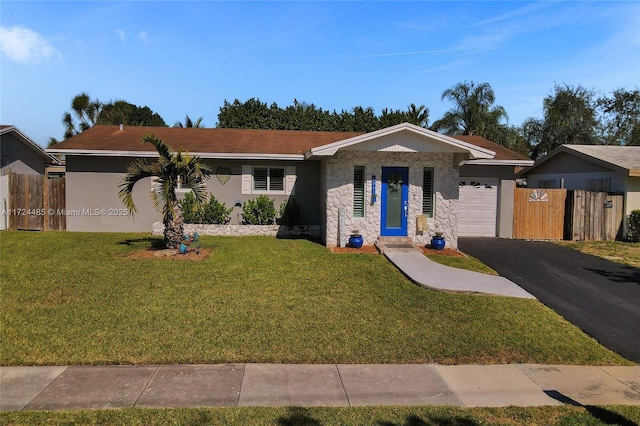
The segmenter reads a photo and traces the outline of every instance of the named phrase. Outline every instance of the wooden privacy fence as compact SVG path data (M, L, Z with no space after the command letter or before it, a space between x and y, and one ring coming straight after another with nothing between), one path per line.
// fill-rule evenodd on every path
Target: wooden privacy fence
M516 188L514 196L514 216L513 239L530 239L551 240L555 239L580 240L614 240L621 237L624 214L623 209L623 196L601 192L593 192L581 190Z
M50 179L41 175L18 174L9 173L9 199L7 213L8 219L8 229L17 230L66 230L65 206L65 189L66 179L61 177Z
M567 217L564 239L575 240L614 240L622 237L624 213L624 199L623 195L610 194L606 192L593 192L582 190L570 190L567 196L567 206L570 213Z
M567 190L563 189L540 189L516 188L514 196L514 216L513 239L562 239L564 231L565 211L565 202L567 195Z

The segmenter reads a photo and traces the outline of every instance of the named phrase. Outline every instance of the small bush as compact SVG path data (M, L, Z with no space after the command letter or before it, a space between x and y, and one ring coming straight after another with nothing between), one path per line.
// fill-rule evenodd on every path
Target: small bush
M274 200L265 195L261 195L255 199L248 200L243 203L243 211L242 215L243 219L243 224L250 225L270 225L275 223L276 212L274 204Z
M640 210L633 210L628 217L627 222L628 235L627 236L628 239L634 242L640 242Z
M180 202L180 205L183 211L184 223L201 224L228 224L231 218L230 215L232 208L227 209L225 204L218 201L213 194L210 194L210 198L208 202L202 204L198 204L192 192L187 192L184 197Z
M279 217L277 221L278 224L290 226L298 225L299 218L300 214L300 207L297 203L295 197L290 197L287 201L281 204L280 207Z

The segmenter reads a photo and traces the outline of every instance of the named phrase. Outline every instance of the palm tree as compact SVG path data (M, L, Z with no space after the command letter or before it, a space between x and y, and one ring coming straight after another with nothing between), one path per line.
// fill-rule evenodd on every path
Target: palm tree
M173 128L199 128L203 119L202 117L199 117L194 123L191 119L187 114L186 116L184 125L182 122L178 121L174 124Z
M506 111L502 106L491 107L495 101L495 94L489 83L483 83L476 85L473 81L469 83L459 83L443 92L441 99L450 99L454 104L454 108L444 114L443 118L433 123L432 130L441 131L447 134L481 135L486 136L495 132L501 126L500 121L508 118Z
M206 188L205 184L209 177L209 170L199 162L199 157L188 155L182 148L176 153L160 139L151 134L142 139L142 143L151 143L160 155L157 161L153 163L140 159L130 164L125 176L119 186L119 195L132 216L138 211L133 202L133 189L135 184L142 179L149 177L156 179L151 195L154 206L163 217L165 246L169 248L177 248L183 237L183 222L182 213L176 195L176 189L180 183L182 188L188 188L192 190L197 202L206 202Z
M87 93L83 92L72 99L71 104L71 108L76 117L79 121L79 129L76 128L72 114L68 112L64 113L62 121L65 128L65 139L69 138L90 128L95 125L103 105L99 100L92 101Z
M428 127L428 119L429 111L424 104L417 107L413 102L408 108L407 114L407 118L410 124L414 124L418 126L424 127Z

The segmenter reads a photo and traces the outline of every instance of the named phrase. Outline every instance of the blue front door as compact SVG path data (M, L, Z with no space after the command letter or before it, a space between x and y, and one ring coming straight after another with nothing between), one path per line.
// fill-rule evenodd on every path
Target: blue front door
M384 167L382 168L381 221L381 236L407 236L408 198L408 167Z

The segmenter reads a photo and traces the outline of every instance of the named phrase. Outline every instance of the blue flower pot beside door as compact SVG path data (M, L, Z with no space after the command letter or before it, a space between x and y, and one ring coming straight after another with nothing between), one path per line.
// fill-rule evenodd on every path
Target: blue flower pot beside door
M433 236L431 240L431 247L436 250L443 250L445 246L445 238L441 236Z
M358 234L352 234L349 238L349 245L354 248L358 249L362 247L363 243L363 239L362 235Z

